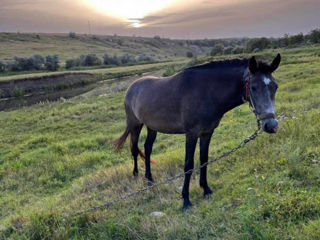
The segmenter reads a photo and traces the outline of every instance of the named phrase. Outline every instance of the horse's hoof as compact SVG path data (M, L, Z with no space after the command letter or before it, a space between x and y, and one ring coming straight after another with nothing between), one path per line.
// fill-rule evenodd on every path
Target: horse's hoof
M212 191L209 187L206 187L204 190L204 197L205 199L209 199L213 192Z
M152 177L151 178L147 178L148 184L150 186L154 184L155 182Z
M136 177L138 176L138 171L133 171L133 176Z
M185 199L183 205L183 211L185 211L191 208L192 206L192 205L189 199Z

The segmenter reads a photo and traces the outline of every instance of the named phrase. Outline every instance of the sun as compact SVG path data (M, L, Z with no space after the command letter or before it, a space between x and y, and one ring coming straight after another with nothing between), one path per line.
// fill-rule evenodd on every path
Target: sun
M83 0L88 4L95 8L95 9L108 15L123 19L124 21L128 22L131 27L138 28L144 25L138 20L153 12L158 11L166 7L176 0Z

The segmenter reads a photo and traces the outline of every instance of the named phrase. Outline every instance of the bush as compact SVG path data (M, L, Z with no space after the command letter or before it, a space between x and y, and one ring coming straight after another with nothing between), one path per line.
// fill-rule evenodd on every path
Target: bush
M31 66L32 64L32 69L39 70L43 69L45 63L45 59L40 55L36 54L29 58L31 59L29 59Z
M215 45L211 51L210 55L212 56L221 55L222 55L224 50L224 46L222 44L219 44Z
M80 65L83 66L94 66L101 65L102 62L101 61L95 54L90 54L86 55L81 55L80 58Z
M173 75L178 71L173 67L175 66L171 66L167 69L166 70L163 74L162 76L164 77L168 77Z
M189 50L186 54L186 55L188 58L192 58L193 57L193 53L190 51Z
M238 46L236 47L232 50L233 55L234 54L240 54L244 53L244 47Z
M107 54L104 54L103 59L104 64L109 65L119 65L119 60L116 54L112 57Z
M66 69L69 69L75 67L80 66L80 59L78 58L74 59L70 59L66 60L66 64L65 65Z
M24 71L31 70L32 68L32 64L30 60L28 59L30 58L22 57L14 56L13 61L15 62L12 65L12 69L10 70L17 71Z
M129 54L123 54L119 59L121 64L125 64L132 63L136 62L136 60L134 56Z
M138 56L138 62L150 62L155 60L150 56L147 56L147 55L142 54Z
M74 32L69 32L69 37L72 38L76 38L76 33Z
M258 49L262 50L270 47L271 45L271 41L268 39L264 37L262 38L255 38L251 39L247 42L246 47L247 52L252 52L256 49Z
M46 60L45 65L46 69L50 71L57 71L59 68L59 56L57 55L48 55L47 57L46 55Z
M0 61L0 73L6 72L7 70L7 65L4 61Z
M231 54L233 50L233 48L231 47L226 47L228 48L224 48L224 54Z
M314 44L319 43L320 43L320 29L315 29L311 31L311 32L305 37L310 40L310 42Z
M289 44L292 46L300 45L304 43L304 37L302 33L295 35L289 37Z

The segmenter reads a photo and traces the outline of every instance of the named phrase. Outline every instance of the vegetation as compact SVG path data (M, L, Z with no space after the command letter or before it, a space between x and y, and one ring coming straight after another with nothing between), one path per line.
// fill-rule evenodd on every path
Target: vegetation
M48 55L47 57L46 55L46 60L45 65L46 69L50 71L57 71L59 68L59 56L57 55Z
M214 191L212 198L204 201L198 184L199 178L197 174L193 175L190 192L194 205L189 211L182 212L180 195L182 179L96 212L72 218L64 216L94 206L147 185L143 177L144 165L140 160L140 176L135 179L132 175L132 162L127 145L121 154L115 151L112 143L125 129L125 115L123 104L125 89L121 82L114 84L104 96L79 97L68 100L62 99L56 102L47 102L9 112L0 112L0 206L0 233L3 239L307 239L317 239L320 235L320 161L320 78L319 69L320 59L320 47L303 47L305 48L265 50L256 54L258 58L270 61L279 50L284 60L274 76L280 85L276 98L276 104L279 121L279 132L275 135L263 134L245 148L209 167L208 180ZM256 128L254 116L246 104L225 115L214 134L210 148L210 157L216 156L230 149ZM159 181L182 171L184 155L184 136L159 134L154 147L153 158L159 163L152 166L155 181ZM146 66L114 67L113 72L141 68ZM154 211L163 211L165 216L158 218L149 215ZM146 133L144 129L139 143L142 148ZM91 71L112 71L105 68ZM215 59L227 57L218 55ZM200 158L197 151L196 159Z

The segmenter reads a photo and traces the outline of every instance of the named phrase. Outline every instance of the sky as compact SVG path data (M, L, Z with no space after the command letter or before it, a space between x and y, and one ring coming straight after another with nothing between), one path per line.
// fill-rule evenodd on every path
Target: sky
M311 29L320 28L320 0L53 0L0 0L0 32L21 32L66 33L70 32L99 34L108 35L113 34L129 36L145 36L152 37L156 35L163 37L183 39L222 38L235 37L277 37L286 34L308 33Z

